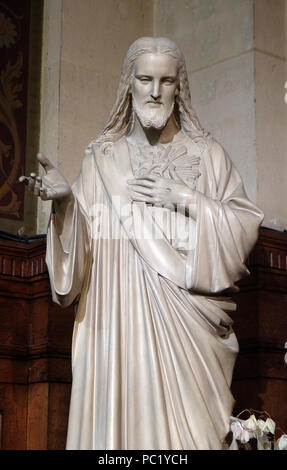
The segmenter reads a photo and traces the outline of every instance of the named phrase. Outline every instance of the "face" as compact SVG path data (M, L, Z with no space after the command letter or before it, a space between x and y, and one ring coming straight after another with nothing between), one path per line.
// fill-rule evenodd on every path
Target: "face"
M148 127L163 128L172 113L175 101L175 97L178 93L178 86L177 61L175 58L162 54L144 54L135 61L134 74L132 79L131 88L133 103L133 107L140 121L144 127Z

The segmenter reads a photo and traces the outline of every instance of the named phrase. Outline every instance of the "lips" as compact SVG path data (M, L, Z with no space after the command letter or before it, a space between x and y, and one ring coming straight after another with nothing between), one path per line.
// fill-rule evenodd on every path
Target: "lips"
M156 106L161 105L164 103L161 102L150 101L146 102L146 104L149 104L158 105Z

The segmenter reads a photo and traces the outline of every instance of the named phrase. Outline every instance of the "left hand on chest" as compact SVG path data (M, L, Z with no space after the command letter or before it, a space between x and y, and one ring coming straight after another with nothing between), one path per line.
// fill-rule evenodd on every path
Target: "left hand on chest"
M137 178L127 181L129 192L132 200L138 202L144 202L156 205L163 205L163 206L171 204L175 205L180 204L188 205L194 202L194 191L181 181L162 177L150 176L144 176L146 177Z

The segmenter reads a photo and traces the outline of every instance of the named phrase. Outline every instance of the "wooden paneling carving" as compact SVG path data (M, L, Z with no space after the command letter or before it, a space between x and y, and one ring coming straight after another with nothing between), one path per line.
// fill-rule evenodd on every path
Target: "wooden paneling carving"
M0 60L1 64L0 81L0 217L19 219L23 220L24 208L24 189L18 182L18 178L25 167L26 123L27 108L29 49L30 0L17 1L13 0L0 0Z

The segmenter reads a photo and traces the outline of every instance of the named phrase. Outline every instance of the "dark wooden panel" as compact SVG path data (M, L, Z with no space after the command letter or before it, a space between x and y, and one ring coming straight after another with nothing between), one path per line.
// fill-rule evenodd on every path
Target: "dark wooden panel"
M50 450L60 450L65 449L66 443L66 435L68 420L70 397L71 388L70 384L56 383L51 383L49 386L49 405L48 428L48 444L47 448ZM59 413L59 409L61 409L61 413Z
M49 402L49 384L46 382L42 383L37 383L29 384L28 391L27 433L27 450L46 450L48 441L48 424Z
M0 395L0 411L3 411L3 449L64 449L65 445L71 382L71 343L74 313L73 308L62 309L52 302L49 280L45 261L45 238L31 243L16 242L0 240L0 385L2 392L2 400ZM14 404L15 389L18 395Z
M234 329L239 341L240 353L235 367L232 387L232 391L236 400L235 414L245 408L253 408L267 411L279 426L287 432L287 408L286 404L287 380L287 366L284 360L287 337L287 233L278 232L262 228L257 244L248 260L250 272L250 277L239 282L240 292L234 296L238 310L231 315L234 321Z
M26 436L27 414L27 387L23 385L0 383L0 409L2 413L2 448L8 450L21 450L26 449Z

